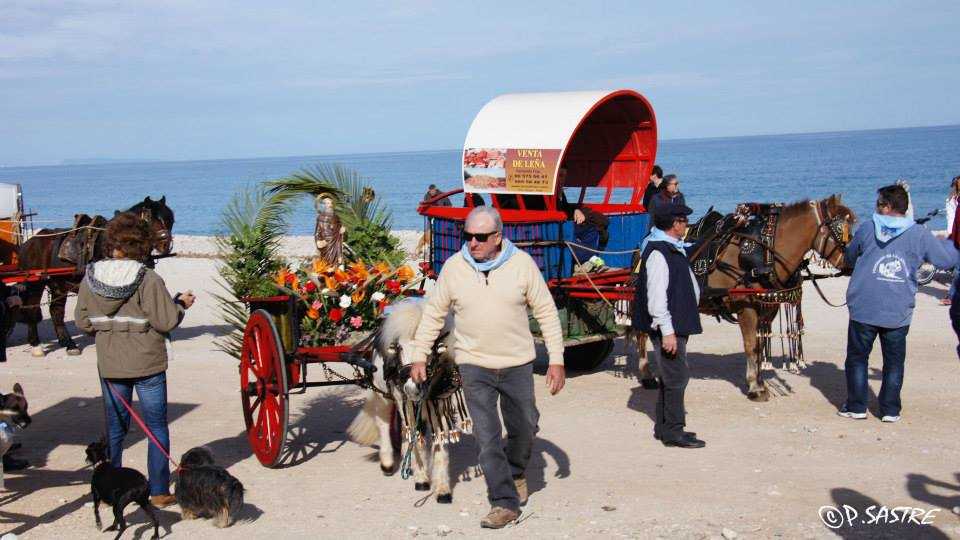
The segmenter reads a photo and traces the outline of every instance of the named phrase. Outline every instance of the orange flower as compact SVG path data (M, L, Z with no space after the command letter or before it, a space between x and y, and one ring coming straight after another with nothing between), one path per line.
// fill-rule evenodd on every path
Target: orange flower
M326 262L319 258L315 258L312 263L312 269L314 273L319 274L324 274L330 270L330 266Z
M407 282L411 280L415 275L413 269L406 265L402 265L397 271L397 278L402 282Z
M363 301L365 297L365 291L362 289L358 289L351 295L351 299L354 304L357 304Z
M334 272L333 276L337 282L343 283L344 282L348 282L349 278L348 274L341 270L337 268Z
M362 282L366 280L369 276L369 272L365 264L361 261L358 261L350 265L350 269L354 274L354 276L357 282Z
M277 285L281 286L285 286L289 279L290 273L286 268L282 268L277 274L275 281Z
M374 267L375 273L380 274L386 274L390 272L390 267L387 263L383 262L378 262Z
M315 320L319 318L319 312L317 309L309 308L306 314L310 319L314 319Z
M332 290L336 290L338 286L338 282L334 277L328 276L323 276L324 282L326 288Z

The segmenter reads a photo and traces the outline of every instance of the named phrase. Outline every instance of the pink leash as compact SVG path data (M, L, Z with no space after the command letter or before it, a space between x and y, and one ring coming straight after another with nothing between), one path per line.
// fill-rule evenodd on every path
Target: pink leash
M122 397L109 380L104 379L107 385L116 399L120 401L143 431L151 442L159 449L176 468L175 472L179 472L181 468L180 466L163 447L149 428L128 402Z

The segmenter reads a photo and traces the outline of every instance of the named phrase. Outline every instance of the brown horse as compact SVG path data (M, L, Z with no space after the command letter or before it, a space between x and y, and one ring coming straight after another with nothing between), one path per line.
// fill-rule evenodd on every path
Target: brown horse
M813 250L836 268L842 268L844 251L851 226L857 220L854 212L842 204L839 194L819 201L804 201L782 207L770 250L773 262L769 278L773 289L785 288L796 280L807 253ZM705 302L702 294L700 312L714 316L722 312L735 316L741 330L747 362L746 376L748 398L755 401L767 401L770 395L762 377L762 358L757 331L763 324L772 322L777 313L778 305L761 304L747 295L726 295L713 302ZM737 288L763 288L755 283L749 283L741 266L741 252L756 248L756 240L743 235L733 234L729 241L717 254L717 263L711 266L707 278L708 290L727 290Z
M77 234L73 240L78 244L76 251L83 256L74 261L61 259L61 246L73 229L40 229L20 247L19 263L20 269L77 268L73 276L51 278L45 283L28 284L22 296L23 306L19 311L19 321L28 325L28 342L31 346L33 356L42 357L46 353L41 345L37 326L43 317L40 307L44 288L49 291L49 311L59 345L66 348L68 355L79 355L81 351L67 331L64 322L66 302L69 293L76 293L83 277L86 263L106 258L103 219L98 215L91 224L80 230L90 234ZM165 202L165 197L155 201L149 197L125 211L137 214L149 224L154 236L154 251L161 255L168 255L172 251L174 214Z

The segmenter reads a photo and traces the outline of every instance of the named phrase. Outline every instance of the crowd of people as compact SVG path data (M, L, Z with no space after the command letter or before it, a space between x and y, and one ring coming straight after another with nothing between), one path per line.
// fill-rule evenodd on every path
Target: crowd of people
M499 210L467 195L465 206L472 207L464 223L462 248L445 262L433 289L428 293L412 351L403 360L411 365L411 378L419 384L427 379L426 359L449 314L457 319L458 344L456 356L474 429L491 508L480 526L497 529L517 520L527 498L526 471L539 425L533 378L534 342L528 322L528 312L537 320L548 351L545 383L551 396L560 392L565 384L562 329L555 301L534 259L505 237ZM160 276L143 264L151 252L152 230L135 214L118 214L105 231L111 257L88 265L74 311L77 328L95 337L110 456L113 466L121 466L123 444L131 418L128 406L136 390L145 422L157 440L147 448L151 503L160 508L176 503L169 491L170 482L166 379L169 332L178 326L196 298L189 292L171 295ZM901 391L905 374L906 338L910 328L917 290L916 271L923 262L954 269L960 261L960 228L953 223L960 194L960 177L955 177L948 202L948 239L939 239L914 221L907 189L899 183L878 189L874 214L860 226L844 249L850 280L847 291L849 315L845 369L847 397L837 414L849 419L867 419L867 365L874 342L879 338L883 360L878 416L885 424L899 421L902 414ZM686 428L685 393L690 377L687 355L692 337L702 333L698 309L700 290L690 264L685 240L690 214L676 174L664 174L655 166L643 202L651 217L651 229L641 243L631 325L650 336L659 385L653 436L667 447L704 448L706 442ZM602 250L603 215L582 204L570 204L561 196L557 206L575 224L576 242ZM960 293L953 287L950 318L960 340ZM19 303L15 288L0 287L0 312ZM436 185L431 185L422 200L428 204L452 206ZM4 468L26 466L5 455ZM560 186L566 172L560 169Z

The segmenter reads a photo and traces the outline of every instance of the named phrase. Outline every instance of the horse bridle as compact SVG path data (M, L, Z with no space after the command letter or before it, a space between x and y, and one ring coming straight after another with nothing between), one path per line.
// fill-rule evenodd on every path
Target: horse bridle
M154 219L160 223L161 228L155 232L157 240L161 242L165 249L164 249L162 254L165 255L169 254L172 249L172 236L170 228L166 223L162 216L154 214L150 208L145 206L140 211L140 219L151 226Z
M839 252L843 255L849 242L850 231L848 217L840 215L830 216L829 209L826 201L809 201L817 222L817 234L811 242L811 248L821 255L823 259L833 264L832 258ZM833 240L835 246L829 253L825 253L828 239ZM827 234L823 234L825 229Z

